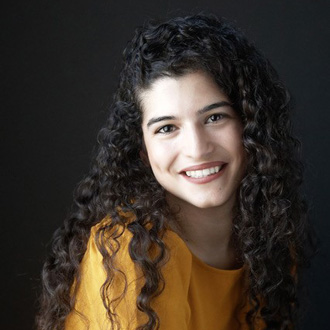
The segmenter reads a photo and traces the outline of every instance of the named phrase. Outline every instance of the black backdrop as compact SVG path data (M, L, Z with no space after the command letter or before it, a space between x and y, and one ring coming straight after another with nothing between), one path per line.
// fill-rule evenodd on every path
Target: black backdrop
M328 107L329 87L329 2L325 0L302 0L298 1L282 0L258 0L243 1L225 0L135 1L123 0L119 1L103 0L85 1L32 0L28 1L9 1L1 11L1 54L3 59L1 67L1 142L2 146L1 161L1 272L1 306L0 329L32 329L40 271L52 232L61 224L71 204L73 188L88 168L97 132L106 118L106 106L110 102L117 83L122 51L137 25L141 25L145 19L168 17L202 11L215 13L236 22L243 30L271 60L291 92L296 106L294 115L296 132L303 142L303 153L306 164L306 179L304 190L311 207L310 214L323 245L309 272L310 304L306 317L304 329L329 329L330 286L329 281L329 223L327 216L329 177L327 170L330 166L329 160L330 124Z

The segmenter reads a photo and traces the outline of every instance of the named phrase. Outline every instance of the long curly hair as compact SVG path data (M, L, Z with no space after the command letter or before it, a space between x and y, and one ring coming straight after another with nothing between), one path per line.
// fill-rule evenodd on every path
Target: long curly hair
M96 242L102 255L107 278L102 287L102 297L111 324L116 324L116 316L112 301L108 301L108 294L114 279L113 259L120 248L118 239L126 228L133 234L129 247L129 255L142 271L145 281L136 301L136 308L146 314L148 320L137 329L158 329L160 321L158 316L151 306L151 300L161 293L164 282L161 269L168 252L162 237L173 215L165 197L165 191L139 157L143 139L141 126L142 112L139 100L139 92L148 88L157 79L164 76L179 76L200 70L210 74L232 102L243 123L244 129L242 138L248 161L246 174L239 187L236 215L233 224L233 231L242 262L246 265L248 282L247 295L251 307L246 317L250 329L254 329L255 318L259 316L263 319L267 329L291 329L296 323L298 304L298 287L300 270L306 265L309 233L306 204L299 191L302 181L303 167L299 157L300 142L293 136L289 113L291 108L288 93L268 60L232 25L211 15L202 14L181 18L175 18L161 24L149 23L137 29L134 37L124 50L124 62L117 91L110 112L107 124L98 135L99 147L89 173L76 188L72 212L61 227L54 234L51 253L44 266L42 274L43 290L40 301L41 308L37 320L37 329L42 330L63 329L65 319L74 306L76 294L73 283L80 283L79 265L84 255L92 226L107 216L112 219L98 229ZM134 221L129 221L124 212L134 213ZM156 247L157 255L150 256L150 247Z

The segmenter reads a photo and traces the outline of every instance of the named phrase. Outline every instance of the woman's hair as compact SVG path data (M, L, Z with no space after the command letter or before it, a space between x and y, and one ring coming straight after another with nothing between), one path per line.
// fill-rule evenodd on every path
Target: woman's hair
M139 92L148 88L157 79L164 76L175 77L191 72L204 71L210 75L231 100L242 121L244 129L242 138L248 161L246 174L239 187L237 207L233 227L233 234L242 262L246 265L248 282L247 295L251 308L246 317L250 328L254 330L254 320L260 315L269 329L288 329L296 323L297 299L297 288L300 270L307 260L306 248L309 236L306 215L307 209L299 191L302 180L302 165L299 159L299 141L292 136L292 129L289 117L290 107L288 94L268 60L245 38L241 32L228 23L213 16L195 15L182 18L175 18L161 24L148 23L137 29L134 37L124 50L124 64L121 72L119 85L106 127L101 130L98 136L99 147L89 173L79 184L75 190L73 210L62 226L54 235L51 254L44 266L42 274L43 289L37 325L39 330L62 329L67 315L74 307L76 291L72 289L80 282L79 266L86 249L91 227L107 216L112 219L98 228L96 242L103 257L107 278L102 287L102 297L112 324L117 321L113 304L107 297L114 277L113 260L120 247L118 239L126 227L132 234L128 252L135 264L139 266L145 276L145 283L136 301L137 308L146 314L148 320L137 329L154 329L159 327L159 318L151 306L152 299L161 293L164 281L160 271L166 257L167 249L162 238L172 214L165 198L165 192L140 157L142 146L142 111L139 100ZM134 221L129 221L124 212L129 212L134 215ZM151 247L156 247L157 254L150 256Z

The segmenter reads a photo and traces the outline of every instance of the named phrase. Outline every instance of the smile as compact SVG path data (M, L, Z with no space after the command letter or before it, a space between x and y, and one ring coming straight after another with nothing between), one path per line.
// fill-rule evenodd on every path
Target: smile
M191 183L196 184L205 184L215 180L223 175L228 163L220 161L213 161L215 162L210 162L202 164L196 165L191 166L181 170L180 173L183 177L183 178Z
M208 176L219 172L223 166L223 165L221 166L217 166L200 170L188 171L185 172L185 173L188 177L197 178L201 178L206 177Z

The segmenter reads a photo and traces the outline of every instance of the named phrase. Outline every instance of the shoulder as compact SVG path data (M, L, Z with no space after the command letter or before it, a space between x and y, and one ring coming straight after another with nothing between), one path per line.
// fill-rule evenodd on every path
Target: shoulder
M102 242L107 242L110 246L112 243L113 248L118 249L116 259L119 267L133 263L129 253L129 245L134 235L128 230L127 226L120 228L116 227L111 229L111 231L107 231L106 226L112 220L109 218L105 218L99 223L92 227L84 259L89 259L101 261L103 259L101 248L103 248L99 233L104 228L103 234L105 238ZM191 270L192 260L192 254L178 234L171 230L166 230L166 231L163 237L163 241L167 249L168 255L167 261L164 267L164 271L168 271L174 266L186 270ZM116 239L113 238L113 232L116 231ZM114 251L107 251L110 253Z
M84 256L80 264L79 273L72 292L75 292L75 300L74 309L68 316L66 320L65 329L75 330L86 329L109 329L108 309L104 305L105 302L116 301L115 306L118 317L122 328L127 329L133 328L138 322L138 311L135 310L134 306L136 298L136 293L141 285L141 274L129 256L128 247L132 235L126 228L122 233L113 246L120 243L119 248L114 261L109 263L106 257L114 253L111 249L111 245L107 244L103 247L102 242L109 242L112 238L113 232L106 231L107 225L110 221L107 217L91 228L90 235ZM105 263L110 269L110 274L106 270ZM119 231L120 227L112 229Z
M129 253L129 244L133 236L127 228L115 228L117 239L113 247L118 249L116 256L110 267L114 278L108 283L109 277L104 265L107 261L106 254L111 255L111 244L104 247L101 243L113 240L112 233L105 230L110 219L106 218L92 228L86 251L80 266L80 281L77 291L75 310L85 315L91 327L95 324L101 329L107 322L107 311L103 303L102 292L106 294L107 299L116 301L116 312L122 326L127 329L142 323L146 316L136 308L136 300L145 282L142 271L132 260ZM187 302L192 264L192 255L180 237L175 233L169 230L164 233L163 240L167 248L168 256L166 264L160 269L165 282L163 293L152 301L152 305L162 321L172 329L183 329L190 316L190 309ZM72 312L67 321L68 329L75 329L72 322L80 321L79 317ZM176 320L177 324L166 324L171 320ZM106 240L100 241L100 232ZM177 316L172 319L171 315Z
M116 274L118 279L124 275L131 277L142 277L131 258L129 252L129 245L133 235L127 228L126 226L121 226L109 227L108 225L112 220L108 217L91 228L90 236L87 245L87 249L81 264L81 269L83 273L88 269L94 273L103 274L103 276L97 276L93 279L99 279L99 283L103 279L102 285L106 279L105 263L107 258L112 257L110 268L115 276Z
M167 257L164 265L161 270L166 283L172 281L182 279L182 282L188 283L191 275L192 263L192 255L185 243L176 233L168 229L163 236L163 241L166 247ZM116 236L120 233L120 237L116 238L116 242L109 242L109 240L113 240L110 233L105 231L104 234L109 244L112 244L113 249L118 249L115 260L115 267L119 269L129 276L130 280L134 280L133 275L137 278L141 278L142 274L131 258L129 251L129 245L134 235L126 228L116 228L117 231ZM100 243L99 232L110 219L106 218L100 223L91 228L91 233L86 252L83 262L93 264L93 268L96 266L95 263L102 264L104 258L100 249L104 247ZM188 292L188 285L186 289Z

